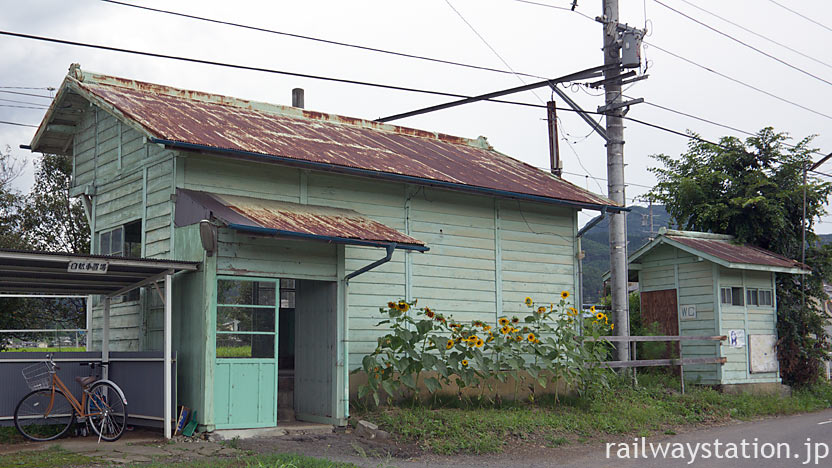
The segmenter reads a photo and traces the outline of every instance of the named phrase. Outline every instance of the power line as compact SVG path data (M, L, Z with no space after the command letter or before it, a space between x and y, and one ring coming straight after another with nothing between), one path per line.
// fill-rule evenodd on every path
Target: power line
M367 82L285 71L198 59L106 46L31 35L0 30L1 35L41 41L117 52L203 64L292 76L380 88L393 90L460 98L468 98L468 96L452 93ZM719 144L656 124L625 116L624 119L680 136L720 146ZM515 101L498 100L494 99L489 101L538 108L546 108L542 105ZM3 124L27 126L37 128L37 126L3 121ZM3 92L28 95L47 98L45 96L1 90ZM598 112L586 111L587 114L606 115ZM561 110L575 112L572 108L557 108ZM662 51L670 53L660 48L653 46ZM828 118L832 119L832 117L821 114Z
M782 43L756 32L737 23L701 7L687 0L679 0L694 8L713 16L738 28L755 36L777 45L803 57L830 68L832 68L832 65L802 52Z
M48 108L48 105L41 104L39 103L35 103L27 101L21 101L17 100L5 99L0 98L0 101L20 104L24 104L38 106L45 108Z
M736 42L754 51L797 71L832 86L832 82L822 78L790 63L749 44L726 33L676 9L671 7L659 0L652 0L656 3L704 27L735 42Z
M26 127L38 128L38 126L36 125L32 125L19 123L6 121L1 121L0 119L0 124L1 124Z
M31 109L35 109L41 111L45 109L42 107L24 106L20 105L6 104L0 104L0 107L12 108Z
M768 0L772 3L798 16L819 26L831 32L832 32L832 28L829 27L815 20L783 5L774 0Z
M568 7L557 6L549 4L543 3L527 0L513 0L520 3L524 3L548 8L561 10L568 11L576 13L581 16L594 22L595 20L593 17L577 10L573 10L572 8Z
M389 50L309 36L226 21L167 10L113 0L99 0L103 2L138 9L212 23L289 37L372 52L450 65L505 74L512 74L515 72L449 60L447 60ZM525 76L537 78L545 78L540 76L520 73Z
M311 79L372 87L384 89L458 98L470 98L470 96L460 94L385 84L302 73L251 66L171 55L102 45L26 34L0 30L1 35L54 43L130 54L165 59L244 70L260 72ZM486 99L489 101L538 108L545 108L545 106L523 102L494 99ZM560 108L560 110L569 111L574 111L568 108ZM0 92L14 93L14 92L0 90ZM52 98L45 96L31 95L39 97Z
M37 90L46 90L53 91L56 89L52 87L34 87L12 86L0 86L0 89L16 89Z
M815 110L762 89L720 72L680 55L646 41L642 42L647 45L683 61L721 77L768 96L815 114L826 118L832 120L832 116Z
M29 93L13 91L4 90L0 89L0 92L5 93L12 94L29 96L43 98L48 99L52 99L53 97L52 96L48 96Z

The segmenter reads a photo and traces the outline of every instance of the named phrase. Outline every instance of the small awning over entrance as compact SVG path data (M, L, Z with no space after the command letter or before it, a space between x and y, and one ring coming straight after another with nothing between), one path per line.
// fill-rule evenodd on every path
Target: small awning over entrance
M240 196L216 194L177 188L175 226L191 225L212 217L219 220L236 230L274 236L378 247L394 246L399 249L421 251L427 251L428 247L421 241L362 215L354 210L315 205L310 205Z
M121 294L141 286L163 279L164 275L182 271L192 271L198 268L198 263L154 259L117 257L59 252L25 251L0 249L0 293L103 295L110 296Z

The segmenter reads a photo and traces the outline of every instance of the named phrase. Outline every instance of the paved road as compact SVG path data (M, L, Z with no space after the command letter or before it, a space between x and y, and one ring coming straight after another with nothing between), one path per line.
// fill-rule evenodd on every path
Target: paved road
M679 467L716 468L820 467L832 467L832 409L822 412L750 422L739 423L694 431L674 436L651 437L644 442L649 452L649 443L680 444L669 447L684 447L684 452L677 448L676 454L682 458L672 458L673 453L669 452L666 458L642 457L640 439L637 459L632 438L621 443L628 442L628 451L622 450L620 445L612 446L609 459L604 444L525 453L478 457L429 457L416 461L404 462L397 460L389 460L382 465L404 468L429 467L505 467L531 468L538 467L589 468L652 468ZM691 464L691 450L696 448L700 443L697 455ZM747 444L745 448L747 458L743 458L741 445L744 440ZM776 458L776 444L780 444L780 459ZM705 443L712 455L705 458ZM736 451L732 453L730 444L736 444ZM754 445L756 441L758 451L755 459ZM764 458L771 452L775 458ZM366 466L379 466L377 461ZM717 439L721 445L715 451ZM807 448L807 438L812 440ZM724 458L715 458L717 453ZM624 458L616 457L619 452ZM790 453L786 453L786 444Z

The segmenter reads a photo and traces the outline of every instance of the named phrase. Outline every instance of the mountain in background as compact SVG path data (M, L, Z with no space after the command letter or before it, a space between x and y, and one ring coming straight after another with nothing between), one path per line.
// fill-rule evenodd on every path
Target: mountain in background
M607 217L583 236L582 241L582 248L586 255L583 261L583 303L596 303L602 295L602 275L609 270L609 218ZM627 214L628 252L633 252L645 244L651 236L651 211L650 207L632 206L631 211ZM670 217L663 205L652 205L652 227L653 237L660 228L669 226ZM832 235L828 236L832 242Z

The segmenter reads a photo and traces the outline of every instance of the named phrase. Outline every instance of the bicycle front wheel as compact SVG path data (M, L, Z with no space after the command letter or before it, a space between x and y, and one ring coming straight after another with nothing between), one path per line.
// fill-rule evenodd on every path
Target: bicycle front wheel
M88 420L93 430L103 441L117 441L122 435L126 426L127 416L126 403L121 399L121 394L113 384L106 382L98 382L93 384L87 394L86 411Z
M14 415L14 423L16 428L25 438L35 441L49 441L62 437L68 431L75 419L75 411L64 393L59 390L43 389L30 392L17 405Z

